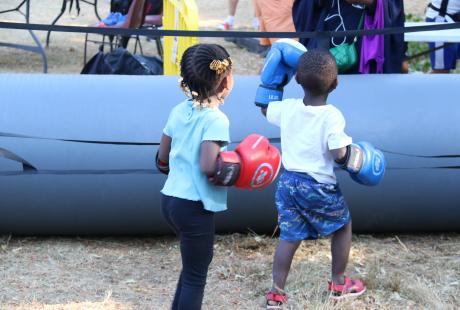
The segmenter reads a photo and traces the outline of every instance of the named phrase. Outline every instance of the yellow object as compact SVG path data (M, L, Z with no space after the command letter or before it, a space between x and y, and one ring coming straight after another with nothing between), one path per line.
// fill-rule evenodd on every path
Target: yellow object
M198 30L198 10L194 0L163 0L163 28L166 30ZM189 47L198 43L198 37L174 37L168 36L164 38L164 75L180 75L180 60L185 50Z

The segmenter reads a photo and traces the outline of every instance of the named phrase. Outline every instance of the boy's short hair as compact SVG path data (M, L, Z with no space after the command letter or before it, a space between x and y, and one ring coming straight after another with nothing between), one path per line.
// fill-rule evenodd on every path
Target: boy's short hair
M337 77L337 67L335 59L329 51L325 49L312 49L305 52L300 58L296 78L297 81L305 90L313 95L317 95L328 94L332 89L333 84Z

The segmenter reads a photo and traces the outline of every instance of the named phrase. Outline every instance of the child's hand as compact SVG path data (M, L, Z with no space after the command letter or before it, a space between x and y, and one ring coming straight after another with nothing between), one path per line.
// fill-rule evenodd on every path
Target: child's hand
M159 171L165 174L169 174L169 153L171 149L171 146L172 138L164 134L163 134L161 139L159 148L156 155L156 160L155 158L156 165Z

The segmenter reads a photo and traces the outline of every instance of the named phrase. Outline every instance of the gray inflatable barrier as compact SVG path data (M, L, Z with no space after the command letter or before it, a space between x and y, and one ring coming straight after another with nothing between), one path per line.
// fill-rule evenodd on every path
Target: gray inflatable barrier
M160 190L166 178L154 168L154 157L164 124L172 107L185 98L178 88L177 77L38 75L0 75L0 232L21 235L78 235L97 234L110 235L165 234L170 232L160 213ZM460 128L459 75L370 75L366 76L341 76L339 87L328 100L343 112L347 121L347 131L356 141L367 140L384 151L389 167L381 184L375 187L366 187L353 182L346 172L337 171L342 190L350 206L356 232L415 232L460 231ZM216 226L218 232L252 231L271 233L277 224L274 203L275 184L263 190L251 191L230 188L228 204L229 210L218 214ZM270 137L279 148L279 130L267 122L252 102L260 78L237 76L235 80L235 88L222 108L231 121L231 138L236 143L252 132ZM302 91L294 81L286 87L285 97L302 97Z

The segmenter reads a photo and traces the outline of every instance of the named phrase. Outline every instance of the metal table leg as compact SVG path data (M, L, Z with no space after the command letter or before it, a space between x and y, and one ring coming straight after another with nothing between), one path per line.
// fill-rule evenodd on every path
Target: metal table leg
M24 0L15 8L2 11L0 11L0 14L5 13L16 11L17 11L23 15L24 15L20 10L20 8L24 5L27 0Z
M77 2L77 8L79 8L79 6L78 2L81 1L87 4L95 6L94 7L95 14L99 21L101 20L101 19L98 12L97 5L97 1L99 0L94 0L94 2L91 2L87 0L76 0ZM62 3L61 11L58 15L53 21L51 25L55 25L62 16L64 13L66 9L67 3L68 0L63 0L63 5ZM46 47L49 47L49 44L51 31L48 31L46 41Z
M61 11L57 17L55 18L51 24L51 25L55 25L57 22L61 17L64 13L66 9L67 4L67 0L63 0L62 7L61 6ZM49 47L49 43L51 31L49 31L47 32L46 43L46 47Z
M38 39L32 30L28 30L30 34L36 45L36 46L25 45L21 44L10 43L0 42L0 46L20 49L39 54L41 55L43 64L43 73L47 73L48 68L47 57L46 53L43 47ZM30 22L30 0L23 0L17 7L9 10L0 11L0 14L10 12L16 11L25 17L26 23L29 24ZM20 10L25 3L26 6L25 13Z
M93 5L94 7L95 14L99 21L101 20L101 18L98 12L98 0L94 0L94 2L91 2L87 0L79 0L81 1L88 4Z

